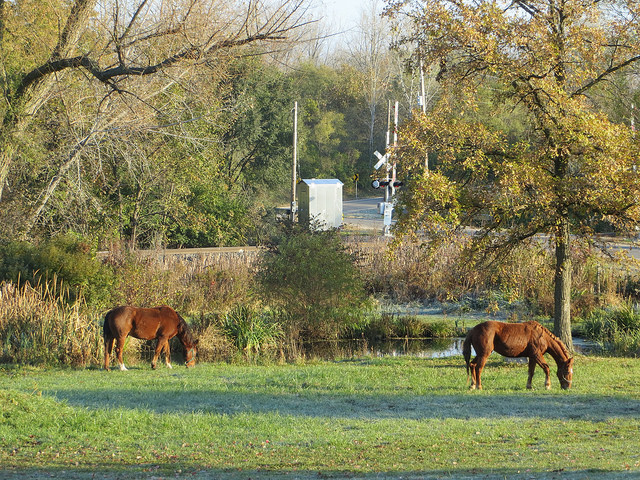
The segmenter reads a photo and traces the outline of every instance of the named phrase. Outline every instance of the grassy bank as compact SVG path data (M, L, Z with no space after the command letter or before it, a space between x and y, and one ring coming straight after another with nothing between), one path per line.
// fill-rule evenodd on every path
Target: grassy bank
M640 473L640 449L636 438L640 427L640 360L578 357L572 391L561 391L554 375L552 391L544 391L541 371L536 372L534 392L525 390L526 366L506 363L494 354L485 371L483 392L468 392L462 358L435 359L393 358L260 366L217 364L200 364L194 369L152 370L146 365L124 372L106 372L96 369L41 369L7 366L0 370L0 477L33 478L47 475L69 478L433 478L637 478Z

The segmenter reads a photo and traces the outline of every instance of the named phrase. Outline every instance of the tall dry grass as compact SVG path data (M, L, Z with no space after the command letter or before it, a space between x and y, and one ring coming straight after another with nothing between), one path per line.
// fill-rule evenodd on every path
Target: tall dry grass
M254 251L237 254L189 254L187 249L183 255L168 255L161 250L144 252L136 255L118 252L103 257L103 261L112 267L116 279L110 305L102 306L108 308L121 304L149 307L167 304L184 315L202 316L212 313L223 314L240 304L249 303L255 265L259 255Z
M391 251L389 239L380 237L367 239L349 238L348 243L359 259L359 267L362 271L370 292L377 297L400 303L418 301L463 302L473 297L475 308L481 305L488 310L501 309L504 305L518 303L535 315L552 315L554 306L554 255L545 243L535 242L515 248L509 257L480 267L461 255L466 238L452 238L450 242L435 250L428 250L418 243L404 242L399 244ZM632 286L640 284L637 270L626 268L619 261L604 256L596 249L577 244L573 247L572 317L582 317L599 305L614 305L634 294ZM636 300L640 300L640 289L636 289Z
M56 280L33 286L27 282L19 286L11 282L0 283L0 361L27 364L52 364L85 365L96 363L101 353L101 324L91 315L81 298L68 302L68 293L64 290L58 290Z
M237 338L225 331L223 321L230 312L243 308L261 310L260 299L252 293L258 254L245 255L220 255L205 257L172 257L170 261L160 256L112 256L102 260L112 267L113 277L107 284L112 291L98 297L107 299L105 303L88 305L82 298L71 298L56 278L36 284L7 282L0 284L0 362L39 364L99 365L102 357L102 319L105 311L119 304L143 306L170 305L188 320L200 342L199 359L209 361L234 358L243 347L235 344ZM517 249L507 261L486 269L471 268L461 256L462 242L453 241L435 252L428 252L419 245L406 242L390 252L387 238L372 237L365 240L346 238L347 247L357 254L357 263L370 295L392 303L441 301L494 311L507 308L516 303L523 305L517 315L553 315L553 259L549 250L536 245ZM575 247L573 254L573 281L572 315L576 321L598 307L620 304L630 297L637 302L640 297L640 281L635 270L625 269L585 248ZM152 343L130 339L125 349L126 362L146 362L152 351ZM174 343L171 350L180 355L180 347Z

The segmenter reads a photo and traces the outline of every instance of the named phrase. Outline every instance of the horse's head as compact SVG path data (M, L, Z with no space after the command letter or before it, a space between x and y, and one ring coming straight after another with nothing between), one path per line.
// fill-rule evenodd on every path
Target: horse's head
M558 366L557 375L561 385L561 389L567 389L571 388L573 373L573 365L574 359L570 357L568 360L559 363Z
M197 350L198 340L195 340L193 344L188 348L187 347L186 360L185 364L187 368L194 366L195 366L196 360Z

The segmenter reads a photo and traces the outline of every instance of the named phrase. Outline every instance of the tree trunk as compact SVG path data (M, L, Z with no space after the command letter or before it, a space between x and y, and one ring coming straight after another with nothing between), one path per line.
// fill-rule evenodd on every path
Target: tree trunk
M570 248L569 220L564 218L556 234L556 261L555 280L554 303L554 332L565 344L570 351L573 351L573 342L572 344L570 309L571 303L571 276L572 272L569 246Z

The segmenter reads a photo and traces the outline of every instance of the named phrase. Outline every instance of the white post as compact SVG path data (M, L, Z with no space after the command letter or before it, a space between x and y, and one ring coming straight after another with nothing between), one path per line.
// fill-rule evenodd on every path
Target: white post
M291 198L291 206L290 219L293 223L296 221L297 211L296 195L297 173L297 122L298 104L297 100L294 104L293 150L293 156Z
M387 128L386 139L385 154L388 154L389 150L391 134L391 100L389 100L388 105L388 123ZM389 202L389 190L388 185L385 189L384 200L385 204ZM388 163L385 167L387 173L386 177L386 181L390 181Z

